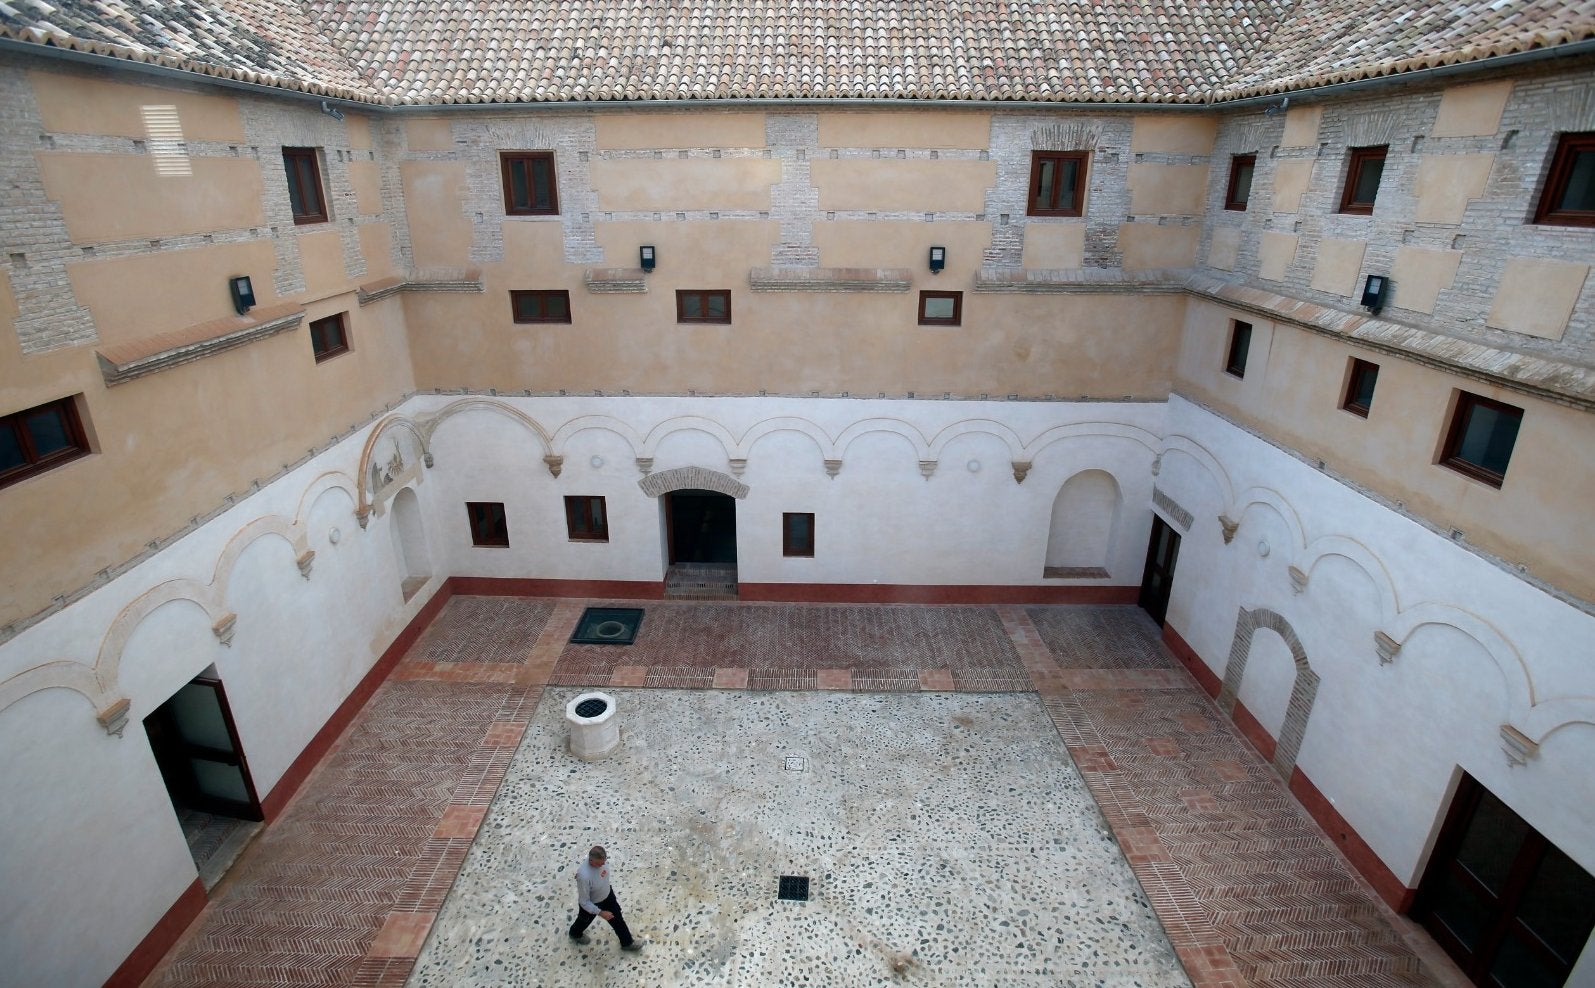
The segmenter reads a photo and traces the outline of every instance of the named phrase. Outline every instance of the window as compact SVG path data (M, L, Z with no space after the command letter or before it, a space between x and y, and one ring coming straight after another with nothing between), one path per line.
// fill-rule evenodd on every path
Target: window
M943 292L921 291L920 296L918 321L920 325L961 325L961 292Z
M1376 384L1379 369L1378 365L1356 358L1352 358L1342 408L1364 418L1368 416Z
M510 293L514 323L571 323L571 313L568 290L512 290Z
M557 215L559 211L553 151L531 151L527 152L500 152L505 212L510 215Z
M319 166L319 153L317 148L286 148L282 151L292 212L295 224L306 224L327 222L329 218L326 208Z
M814 513L783 513L783 555L787 557L814 557Z
M1535 219L1535 223L1565 225L1595 226L1595 132L1563 134L1559 140Z
M601 496L566 496L565 503L569 539L575 541L608 542L608 537L605 498Z
M1224 205L1224 209L1243 211L1247 209L1254 174L1256 158L1255 154L1232 156L1231 165Z
M1224 371L1238 378L1244 378L1252 330L1251 324L1237 320L1233 323Z
M1339 212L1355 214L1372 214L1387 154L1387 146L1352 148Z
M718 323L727 324L731 322L731 295L729 290L678 290L676 294L678 323Z
M317 363L349 351L348 340L344 322L344 313L339 313L332 316L312 321L309 326L313 352Z
M1044 216L1081 216L1083 212L1088 152L1034 151L1032 155L1032 165L1027 215Z
M76 398L68 397L0 418L0 487L7 486L85 455L90 451L77 409Z
M1442 464L1496 487L1501 487L1521 422L1523 409L1466 392L1459 392L1454 413L1440 460Z
M507 547L509 543L504 505L500 502L466 502L471 529L473 545L483 547Z

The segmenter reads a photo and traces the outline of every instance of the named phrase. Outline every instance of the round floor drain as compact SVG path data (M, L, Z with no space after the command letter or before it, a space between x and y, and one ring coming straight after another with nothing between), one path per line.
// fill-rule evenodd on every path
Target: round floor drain
M598 698L589 698L576 705L575 712L579 717L588 718L596 717L604 712L608 705L606 701Z
M600 623L593 628L593 633L599 637L608 638L614 638L622 636L628 628L625 623L613 620L608 620Z

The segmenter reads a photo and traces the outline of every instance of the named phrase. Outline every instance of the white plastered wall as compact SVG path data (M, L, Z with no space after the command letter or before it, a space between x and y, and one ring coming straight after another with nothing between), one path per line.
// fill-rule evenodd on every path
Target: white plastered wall
M1296 764L1401 881L1416 886L1460 769L1475 777L1587 870L1595 871L1595 778L1588 770L1595 744L1595 619L1182 397L1174 396L1157 485L1196 517L1181 546L1168 621L1222 680L1240 608L1274 610L1291 623L1321 681ZM1240 697L1284 697L1290 684L1249 679L1294 675L1287 661L1261 661L1255 640ZM1500 731L1508 723L1539 743L1538 751L1523 764L1509 762ZM1374 644L1377 630L1402 643L1392 662L1382 665ZM1241 521L1231 544L1223 543L1218 516ZM1309 575L1306 587L1296 593L1288 572L1291 565Z

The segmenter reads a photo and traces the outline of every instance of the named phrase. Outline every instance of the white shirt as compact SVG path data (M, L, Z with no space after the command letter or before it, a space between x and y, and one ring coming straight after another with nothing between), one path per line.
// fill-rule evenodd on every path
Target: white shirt
M596 915L602 911L597 904L608 898L611 893L611 887L609 879L609 868L607 861L595 869L588 860L583 862L576 871L575 876L578 892L578 903L580 908L589 913Z

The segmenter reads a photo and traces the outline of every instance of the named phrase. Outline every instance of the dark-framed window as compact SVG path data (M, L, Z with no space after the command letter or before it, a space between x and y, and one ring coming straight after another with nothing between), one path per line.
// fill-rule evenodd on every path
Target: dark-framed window
M1558 142L1535 218L1537 224L1595 226L1595 132L1563 133Z
M1232 155L1224 206L1226 210L1245 211L1248 206L1255 168L1256 154Z
M1079 151L1033 151L1028 200L1027 214L1037 216L1082 216L1085 198L1089 152Z
M1352 148L1350 152L1346 177L1339 211L1343 213L1360 214L1372 214L1386 160L1388 145L1366 147Z
M955 326L961 325L961 308L962 292L921 291L919 298L918 325L936 325Z
M676 295L677 319L678 323L708 323L729 324L731 320L731 292L727 290L677 290Z
M606 505L604 496L568 496L564 497L569 540L607 542L608 538Z
M1252 334L1252 324L1236 320L1233 322L1226 356L1225 371L1238 378L1244 377Z
M306 147L284 147L282 152L293 218L298 225L325 222L329 220L319 166L319 149Z
M1341 407L1346 410L1364 418L1368 416L1374 394L1379 368L1377 364L1357 358L1352 358L1348 375L1346 388Z
M1522 419L1523 409L1475 394L1459 391L1440 460L1442 464L1497 488L1502 485Z
M78 411L76 397L67 397L7 415L0 419L0 487L4 487L91 453Z
M783 513L783 557L814 557L814 513Z
M505 211L510 215L557 215L559 211L554 155L552 151L500 152Z
M345 320L345 313L340 313L312 321L309 325L313 353L318 363L332 357L349 351L348 336Z
M470 522L473 545L483 547L508 547L509 543L505 510L503 502L465 502Z
M512 306L513 321L517 323L568 323L572 321L568 290L510 290Z

